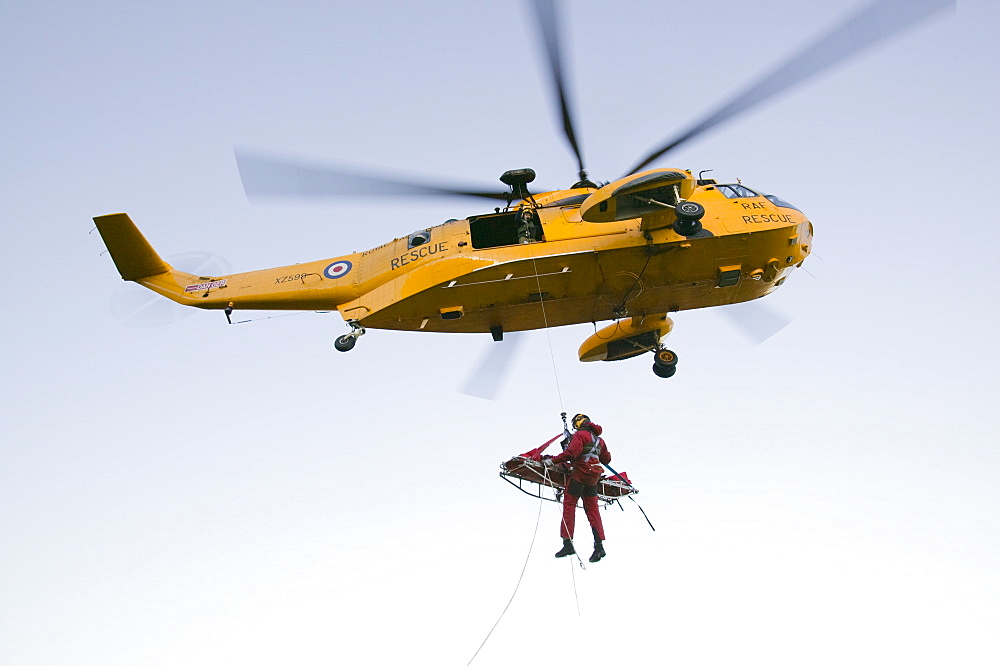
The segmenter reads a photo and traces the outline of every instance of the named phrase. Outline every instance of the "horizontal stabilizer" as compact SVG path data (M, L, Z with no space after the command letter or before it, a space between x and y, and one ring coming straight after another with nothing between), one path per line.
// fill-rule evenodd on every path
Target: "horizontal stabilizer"
M171 268L160 257L137 228L127 214L121 213L95 217L94 220L118 270L124 280L135 280L167 272Z

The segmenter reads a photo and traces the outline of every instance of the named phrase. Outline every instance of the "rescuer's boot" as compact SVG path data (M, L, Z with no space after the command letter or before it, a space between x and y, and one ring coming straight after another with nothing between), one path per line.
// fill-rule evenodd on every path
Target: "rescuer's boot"
M589 562L594 563L605 557L606 553L603 547L602 540L596 528L592 527L592 531L594 538L594 549L593 553L589 559Z
M565 538L563 540L563 545L562 549L558 551L555 555L555 557L560 558L575 554L575 550L571 539Z

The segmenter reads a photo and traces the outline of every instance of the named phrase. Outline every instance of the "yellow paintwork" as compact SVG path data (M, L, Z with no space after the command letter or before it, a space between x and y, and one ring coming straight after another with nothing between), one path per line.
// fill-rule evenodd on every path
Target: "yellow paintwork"
M728 199L711 184L698 185L689 172L673 169L642 172L595 190L591 188L553 192L533 197L544 236L542 241L474 249L470 220L453 220L428 229L429 239L421 245L409 248L406 236L367 251L295 265L223 276L194 276L174 270L162 261L124 213L94 218L121 275L180 303L207 309L266 310L338 310L346 320L357 320L366 328L482 333L500 325L505 332L644 316L753 300L772 291L810 252L812 229L806 217L796 209L777 206L763 197ZM672 231L673 211L660 209L632 219L614 220L621 194L644 190L634 182L650 177L657 187L664 172L676 172L680 197L701 203L707 211L701 221L706 232L687 239ZM600 211L602 201L609 202L604 213Z
M666 314L656 314L643 317L633 317L617 321L592 335L580 346L578 354L580 360L584 362L610 360L628 357L621 353L615 354L609 350L609 346L627 340L634 340L634 351L628 353L629 356L654 349L655 344L667 336L673 327L673 322ZM643 338L648 335L653 344L646 344Z

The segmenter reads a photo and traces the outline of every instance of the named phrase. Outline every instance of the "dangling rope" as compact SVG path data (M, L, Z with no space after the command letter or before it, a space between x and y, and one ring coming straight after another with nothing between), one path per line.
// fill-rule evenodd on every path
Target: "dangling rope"
M524 576L536 539L544 500L540 492L538 514L536 518L536 523L532 539L520 576L513 592L505 607L481 644L467 664L469 666L484 646L498 625L510 606L517 593ZM546 480L548 476L548 470L544 470ZM574 593L575 591L575 580L574 582Z
M573 586L574 596L578 613L578 617L582 615L580 608L579 600L575 580L575 569L571 561L570 565L571 573L571 577ZM582 561L577 554L577 558L580 562L581 568L585 568Z
M278 315L272 315L237 321L231 321L230 323L234 325L239 324L251 323L270 319L274 319L313 313L309 311L303 311L301 312L295 312Z

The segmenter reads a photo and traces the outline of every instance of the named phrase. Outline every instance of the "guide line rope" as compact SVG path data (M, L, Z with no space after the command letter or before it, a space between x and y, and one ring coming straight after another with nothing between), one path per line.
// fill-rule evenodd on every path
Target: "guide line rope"
M234 325L257 322L267 320L295 316L313 313L310 311L303 311L301 312L295 312L278 315L273 315L229 322Z
M514 590L506 605L497 620L467 664L469 666L480 652L500 622L512 603L518 591L524 576L537 536L544 500L539 490L539 506L533 535L522 570ZM544 468L544 479L548 480L548 470ZM574 594L576 594L575 581L574 577ZM577 607L579 613L579 602L577 598Z

